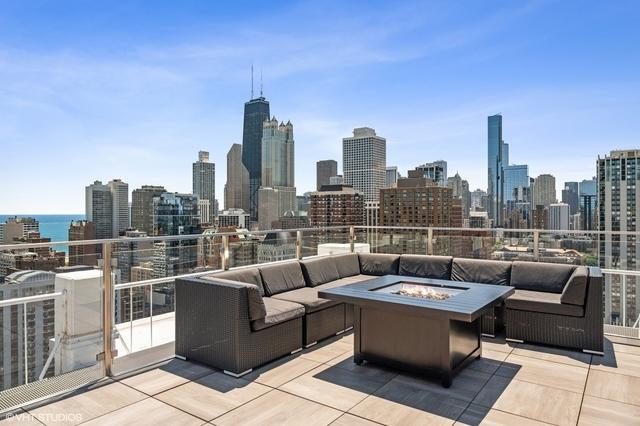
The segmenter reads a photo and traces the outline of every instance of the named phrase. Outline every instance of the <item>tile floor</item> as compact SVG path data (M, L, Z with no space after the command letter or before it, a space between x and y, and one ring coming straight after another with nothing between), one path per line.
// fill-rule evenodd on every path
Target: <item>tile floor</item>
M453 425L537 425L546 424L569 425L640 425L640 347L608 343L604 357L524 344L509 344L499 339L487 339L483 344L483 358L472 363L455 378L452 387L444 390L436 381L429 381L371 364L357 366L351 361L353 335L346 335L328 341L258 369L240 379L234 379L214 369L177 359L129 376L104 381L70 395L13 413L0 421L0 425L21 424L158 425L162 424L267 425L376 425Z

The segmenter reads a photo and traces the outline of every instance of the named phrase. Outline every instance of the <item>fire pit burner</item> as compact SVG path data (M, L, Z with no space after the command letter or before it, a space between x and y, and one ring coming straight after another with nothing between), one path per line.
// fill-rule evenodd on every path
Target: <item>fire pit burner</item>
M464 289L444 286L428 285L415 283L401 282L392 285L376 289L374 291L406 297L411 297L430 300L443 301L448 299L465 290Z

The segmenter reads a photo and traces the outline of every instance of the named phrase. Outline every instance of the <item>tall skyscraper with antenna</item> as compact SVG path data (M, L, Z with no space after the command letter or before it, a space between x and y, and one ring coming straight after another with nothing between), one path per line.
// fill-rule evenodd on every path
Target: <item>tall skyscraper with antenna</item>
M252 221L257 221L257 200L258 190L261 185L262 163L262 147L263 125L264 121L270 119L270 111L269 102L263 97L262 86L262 76L260 87L260 96L254 99L253 70L253 65L251 68L251 99L245 103L244 108L243 138L242 145L242 162L246 168L249 174L249 213Z

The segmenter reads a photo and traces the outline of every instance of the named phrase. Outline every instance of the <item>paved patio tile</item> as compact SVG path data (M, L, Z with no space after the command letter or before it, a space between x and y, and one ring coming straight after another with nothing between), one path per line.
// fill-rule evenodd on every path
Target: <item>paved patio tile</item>
M313 369L318 367L323 364L301 357L286 357L282 359L264 366L242 377L250 381L254 380L259 383L276 388L297 377Z
M640 405L640 378L618 374L595 370L590 370L585 391L585 395L612 400L629 404Z
M354 414L384 424L452 424L463 412L474 397L488 380L490 375L477 371L466 369L454 378L452 386L444 389L438 382L423 380L403 375L399 375L349 411Z
M64 397L47 404L29 408L28 411L37 417L42 422L48 425L75 425L103 415L147 398L145 394L117 382L110 381L106 383L99 383L90 387L85 391Z
M233 409L268 392L271 388L258 383L230 377L221 372L217 372L199 379L168 390L154 397L181 410L185 411L204 420L209 421L228 412Z
M343 354L348 351L353 349L353 345L347 342L340 340L336 340L325 344L321 343L313 346L304 350L300 356L307 359L320 363L324 363Z
M507 377L578 393L582 393L584 388L589 370L583 367L579 367L527 357L516 355L512 353L506 359L500 368L496 371L496 375Z
M120 409L116 411L92 420L84 424L91 426L100 426L127 425L144 426L171 425L190 426L203 425L203 421L182 411L161 402L153 398L148 398L137 403Z
M582 394L505 377L494 375L474 400L475 404L544 422L560 425L576 425L581 404Z
M488 408L475 404L471 404L463 413L455 424L457 426L467 425L472 426L482 425L489 426L511 426L515 425L522 426L541 426L547 424L535 420Z
M220 426L233 425L263 426L272 425L298 425L302 423L306 426L328 425L342 415L341 411L283 392L277 390L273 390L268 393L236 409L213 421L213 424Z
M514 349L512 353L514 355L525 356L541 360L565 364L579 367L588 368L591 362L592 355L584 353L579 351L527 344L519 344Z
M364 365L360 366L350 363L354 368L346 369L335 366L323 365L281 386L281 390L318 402L343 411L347 411L395 377L396 373L370 365Z
M582 406L578 425L583 426L616 425L627 425L640 424L640 407L635 405L626 404L619 402L587 396L585 396Z
M121 380L121 382L125 384L149 395L154 395L190 381L213 373L216 370L202 365L185 361L174 359L168 363L143 373L138 374Z

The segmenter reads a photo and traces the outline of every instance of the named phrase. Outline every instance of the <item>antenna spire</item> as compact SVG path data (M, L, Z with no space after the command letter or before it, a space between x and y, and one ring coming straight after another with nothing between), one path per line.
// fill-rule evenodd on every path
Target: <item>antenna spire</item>
M254 78L253 67L253 63L251 66L251 99L255 98L254 97Z
M263 77L262 68L261 66L260 73L260 97L263 97Z

